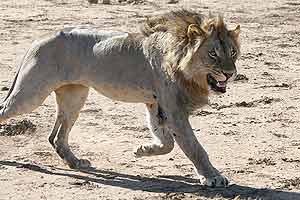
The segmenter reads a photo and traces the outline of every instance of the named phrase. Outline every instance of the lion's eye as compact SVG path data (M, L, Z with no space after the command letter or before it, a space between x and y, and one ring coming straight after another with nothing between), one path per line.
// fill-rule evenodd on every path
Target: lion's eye
M237 53L235 49L233 48L231 48L231 57L235 57Z
M213 58L216 58L217 56L216 52L214 51L216 50L212 50L208 52L208 55Z

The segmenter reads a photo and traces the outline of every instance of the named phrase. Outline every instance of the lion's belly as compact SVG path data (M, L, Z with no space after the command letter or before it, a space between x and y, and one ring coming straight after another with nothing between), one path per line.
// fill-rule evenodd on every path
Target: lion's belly
M153 90L147 89L148 88L136 87L129 87L125 85L120 85L116 86L108 84L103 84L93 88L103 95L111 99L119 101L135 103L152 103L155 101L154 96Z
M132 43L130 38L127 42L128 33L121 37L109 37L96 43L96 39L89 40L89 38L82 37L75 40L71 38L67 44L60 60L59 66L62 66L59 79L65 84L81 84L93 88L103 95L115 100L127 102L141 102L148 103L154 101L153 82L153 77L152 68L149 63L144 54L143 49Z

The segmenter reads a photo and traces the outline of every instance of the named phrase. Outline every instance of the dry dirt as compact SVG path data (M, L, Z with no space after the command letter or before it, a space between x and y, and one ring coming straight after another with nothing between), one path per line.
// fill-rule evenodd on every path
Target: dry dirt
M150 140L150 135L145 122L144 106L112 101L92 91L84 109L70 136L70 144L77 155L91 160L96 169L88 171L75 171L68 168L57 155L47 140L54 119L55 109L52 95L47 99L44 104L32 113L13 119L0 127L0 199L69 199L156 200L227 199L300 199L300 123L299 119L300 97L300 2L295 0L274 0L266 1L226 0L222 1L212 0L181 0L176 4L167 4L167 0L159 1L131 1L131 3L112 1L112 5L94 4L90 5L84 0L0 0L0 95L2 101L17 69L16 65L32 41L48 32L66 27L80 25L100 29L107 29L137 31L139 23L147 16L182 7L195 9L206 14L210 11L223 13L231 28L234 24L241 23L242 55L237 64L240 76L237 81L230 84L226 95L211 97L211 105L196 112L191 118L191 123L198 138L208 152L211 160L218 169L231 180L232 185L225 189L211 189L199 185L190 162L177 146L172 153L162 156L136 159L131 150L139 144Z

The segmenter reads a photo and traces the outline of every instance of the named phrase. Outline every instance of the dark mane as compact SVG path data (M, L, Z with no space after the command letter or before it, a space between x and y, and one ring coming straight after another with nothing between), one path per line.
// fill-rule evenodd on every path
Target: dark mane
M208 95L206 73L200 73L190 78L186 78L184 71L188 70L191 61L197 48L201 48L201 43L205 41L212 33L217 33L218 39L222 40L228 36L232 37L233 41L238 45L238 35L233 30L229 31L226 26L221 15L213 16L211 14L208 16L193 11L181 9L183 10L173 11L147 19L143 25L141 31L147 42L151 44L151 47L155 46L158 49L162 49L163 55L163 62L162 66L166 72L172 79L176 80L179 84L188 94L192 94L190 97L191 102L196 105L204 100L199 98ZM198 36L196 40L191 39L190 31L195 31ZM149 53L154 61L157 55ZM190 30L192 26L198 30Z
M154 33L159 32L168 32L180 39L186 38L188 26L192 24L195 24L204 29L208 30L212 25L216 28L220 30L226 28L223 21L223 17L219 16L218 17L212 16L207 17L204 15L193 11L182 9L183 10L173 11L157 16L152 17L147 19L143 25L141 31L144 36L149 36Z

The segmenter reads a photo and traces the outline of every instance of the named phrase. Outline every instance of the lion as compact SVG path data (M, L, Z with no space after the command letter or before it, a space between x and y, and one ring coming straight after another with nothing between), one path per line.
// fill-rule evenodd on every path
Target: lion
M189 116L194 110L207 104L209 93L222 94L226 92L226 86L228 81L233 79L236 73L235 63L240 53L240 45L239 41L240 25L232 30L227 29L222 17L205 16L194 11L184 10L178 10L148 19L144 24L141 32L133 33L117 31L100 31L78 28L65 29L34 42L23 58L11 87L0 108L0 124L12 117L33 111L44 101L51 92L55 92L56 100L56 119L48 140L60 157L65 160L69 167L77 169L88 168L92 165L88 160L77 158L72 152L68 143L68 136L88 96L89 88L93 88L101 94L114 100L135 103L144 103L146 106L148 125L153 137L153 142L141 145L134 152L136 157L150 156L167 154L173 150L175 141L193 164L202 184L214 187L226 187L229 182L211 163L206 152L195 136L189 122Z

